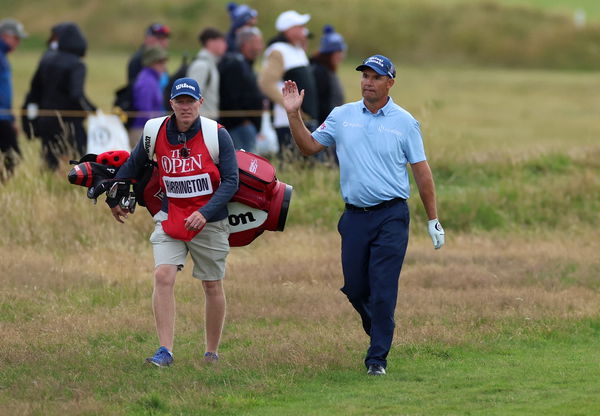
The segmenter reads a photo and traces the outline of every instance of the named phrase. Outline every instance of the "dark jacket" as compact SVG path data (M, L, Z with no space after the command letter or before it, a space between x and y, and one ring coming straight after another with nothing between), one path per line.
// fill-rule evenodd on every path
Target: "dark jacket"
M332 110L336 107L344 104L344 93L339 79L336 73L328 68L324 65L318 62L312 61L311 65L316 84L318 111L318 116L317 120L319 125L323 123Z
M218 66L220 77L220 111L242 111L246 110L259 111L263 109L263 95L258 86L256 75L252 67L253 62L247 60L241 53L235 52L231 53L227 53L221 60ZM260 116L251 117L249 116L241 117L224 117L219 120L228 130L238 126L247 120L251 121L260 131Z
M128 63L127 76L128 84L133 85L138 74L143 69L142 60L142 56L145 49L145 45L141 45L131 57Z
M87 43L83 34L75 23L65 23L60 30L57 50L46 53L42 59L31 83L30 94L30 100L39 104L39 109L44 110L94 111L95 108L84 95L84 87L86 68L81 58L85 55ZM58 136L68 137L69 142L81 153L85 152L86 138L83 122L85 113L73 115L66 115L62 117L63 126L57 117L51 116L40 116L38 126L39 134L45 144L55 142ZM68 130L71 134L65 134L64 124Z
M48 51L43 57L31 83L30 100L39 104L40 109L77 110L94 111L95 107L86 98L84 92L84 85L86 73L86 67L81 59L86 53L87 43L77 24L64 24L58 39L58 49L54 51ZM40 134L44 134L48 120L43 123L40 119ZM82 118L74 118L69 120L82 122ZM41 119L54 119L54 117L41 117ZM66 117L65 121L70 118Z

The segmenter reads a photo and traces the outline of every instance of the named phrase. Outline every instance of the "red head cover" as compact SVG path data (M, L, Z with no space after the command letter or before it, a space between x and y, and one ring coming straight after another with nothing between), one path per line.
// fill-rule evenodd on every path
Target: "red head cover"
M110 165L118 168L123 165L129 156L129 152L122 150L116 150L112 151L109 151L99 154L96 159L96 162L105 165Z

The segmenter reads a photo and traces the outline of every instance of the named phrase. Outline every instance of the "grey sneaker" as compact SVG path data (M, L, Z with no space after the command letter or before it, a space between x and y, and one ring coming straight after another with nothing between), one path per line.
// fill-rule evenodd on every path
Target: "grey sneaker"
M146 362L153 364L159 367L167 367L173 364L173 356L166 347L162 346L156 351L154 356L146 359Z
M386 375L386 371L384 367L380 365L374 364L370 365L369 365L367 373L368 375L379 376Z
M217 363L219 359L219 357L217 353L211 352L206 352L204 355L204 362L209 363Z

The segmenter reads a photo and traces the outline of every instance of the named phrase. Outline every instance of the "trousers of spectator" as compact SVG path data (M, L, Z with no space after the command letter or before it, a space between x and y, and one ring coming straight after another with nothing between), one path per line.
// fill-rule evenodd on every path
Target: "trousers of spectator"
M253 123L249 122L245 122L237 126L229 129L227 129L233 141L235 149L238 150L242 149L249 152L255 152L257 130Z
M18 161L18 157L21 153L18 143L13 121L9 120L0 120L0 151L3 162L3 169L5 170L7 177L11 176ZM0 178L3 176L0 172Z
M341 253L344 278L344 285L341 289L362 319L363 328L370 337L370 345L365 360L365 366L376 364L387 367L387 356L391 347L395 325L394 315L396 306L399 278L408 243L409 225L409 210L406 201L399 202L381 209L365 211L345 210L338 224L338 230L341 236L342 246Z
M85 153L85 149L87 145L87 136L81 119L64 119L64 122L60 122L58 118L41 117L39 125L42 142L42 150L44 159L48 167L55 170L58 168L60 157L67 156L74 159L78 159Z

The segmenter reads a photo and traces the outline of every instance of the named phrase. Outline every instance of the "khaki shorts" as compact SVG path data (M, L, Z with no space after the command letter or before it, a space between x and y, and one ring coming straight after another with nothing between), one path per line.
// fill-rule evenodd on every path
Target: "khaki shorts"
M190 252L194 265L192 274L196 279L211 281L223 279L225 273L226 259L229 252L229 227L228 219L207 223L200 233L189 242L178 240L171 237L164 232L161 222L167 219L167 213L160 211L154 217L155 229L150 238L153 248L155 267L162 265L176 265L180 271L183 266L188 252Z

